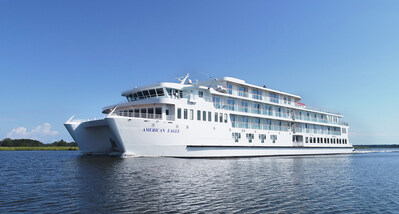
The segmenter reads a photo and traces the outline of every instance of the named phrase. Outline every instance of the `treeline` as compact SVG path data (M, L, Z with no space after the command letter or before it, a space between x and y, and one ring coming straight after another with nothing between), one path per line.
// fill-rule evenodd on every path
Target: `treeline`
M50 144L46 144L36 140L28 139L14 139L6 138L0 141L0 146L3 147L77 147L77 144L74 142L67 142L63 140L57 141L54 142Z
M378 145L354 145L355 148L399 148L399 144L394 144L386 145L380 144Z

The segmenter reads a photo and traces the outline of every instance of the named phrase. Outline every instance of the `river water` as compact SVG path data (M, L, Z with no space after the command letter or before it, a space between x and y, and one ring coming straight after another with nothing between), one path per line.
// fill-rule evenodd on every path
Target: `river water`
M392 150L388 151L378 150L377 152L342 155L275 157L220 159L139 158L125 158L82 156L76 151L0 151L0 213L9 212L90 213L116 213L120 212L141 213L320 213L399 213L399 151Z

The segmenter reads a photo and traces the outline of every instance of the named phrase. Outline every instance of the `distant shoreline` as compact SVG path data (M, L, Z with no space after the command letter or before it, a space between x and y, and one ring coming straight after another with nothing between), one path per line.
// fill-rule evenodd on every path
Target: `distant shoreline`
M0 147L0 151L78 151L79 149L79 147L66 147L56 146L54 147Z
M399 144L396 144L392 145L354 145L352 146L356 149L377 149L382 148L380 149L395 148L399 148Z

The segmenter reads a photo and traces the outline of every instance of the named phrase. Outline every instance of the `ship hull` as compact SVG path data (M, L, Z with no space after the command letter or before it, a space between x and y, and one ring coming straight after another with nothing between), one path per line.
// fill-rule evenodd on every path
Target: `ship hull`
M84 122L78 121L69 121L64 124L84 155L85 154L116 155L120 156L179 157L191 158L212 157L248 157L271 156L296 155L341 154L349 154L353 152L353 147L349 145L326 144L310 143L299 143L292 142L292 137L293 133L282 131L257 130L233 128L226 123L222 123L195 121L172 121L114 116L108 116L104 119ZM261 140L256 138L250 140L246 138L247 134L265 134L268 138L261 142ZM236 140L232 137L232 133L241 133L242 138ZM278 138L274 143L269 137L271 135L276 135ZM326 137L324 134L318 137Z

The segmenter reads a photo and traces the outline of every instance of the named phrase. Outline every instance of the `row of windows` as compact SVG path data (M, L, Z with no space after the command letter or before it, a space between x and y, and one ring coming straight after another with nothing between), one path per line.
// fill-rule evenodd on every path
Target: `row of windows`
M165 95L164 90L163 88L155 88L157 89L152 89L140 91L136 92L137 93L129 94L127 97L128 101L133 101L141 99L149 98L154 97L161 97Z
M180 119L186 119L194 120L194 110L192 109L184 109L178 108L177 111L177 118ZM212 112L208 111L209 112L205 111L197 110L196 116L196 120L201 121L201 120L204 121L212 122ZM226 123L228 122L228 118L227 114L226 114L215 112L214 115L214 122Z
M258 114L295 119L326 123L338 124L339 122L338 117L323 114L307 112L303 111L299 111L288 108L254 102L250 102L248 101L229 98L222 98L217 96L213 96L212 99L215 108L220 109Z
M126 97L128 100L129 101L134 101L148 98L157 97L162 97L166 95L168 95L172 98L183 98L183 91L181 90L169 88L163 89L165 88L157 88L153 89L149 89L147 90L138 91L132 94L127 95ZM166 90L166 94L165 92Z
M117 115L122 116L128 117L147 118L158 118L156 119L162 118L162 108L160 107L156 107L154 108L143 108L127 109L116 112ZM167 110L165 111L166 115L169 115L169 110Z
M246 133L246 138L250 144L251 142L252 144L255 135L251 133ZM239 139L241 139L241 133L237 133L233 132L232 135L233 138L235 142L239 142ZM264 143L267 137L266 138L266 134L260 134L258 135L261 142L262 143ZM270 135L270 139L274 144L277 140L277 135Z
M347 144L347 139L343 139L329 138L312 137L306 137L305 139L305 143L310 143L333 144Z
M262 100L266 100L270 99L271 102L278 103L282 103L290 105L295 100L292 98L280 95L273 93L269 93L269 97L267 92L264 92L262 95L262 91L257 89L252 89L252 98L255 99ZM250 94L248 88L243 86L233 86L232 84L228 84L228 93L234 95L236 95L236 90L235 92L234 88L238 87L238 95L244 97L250 97Z

